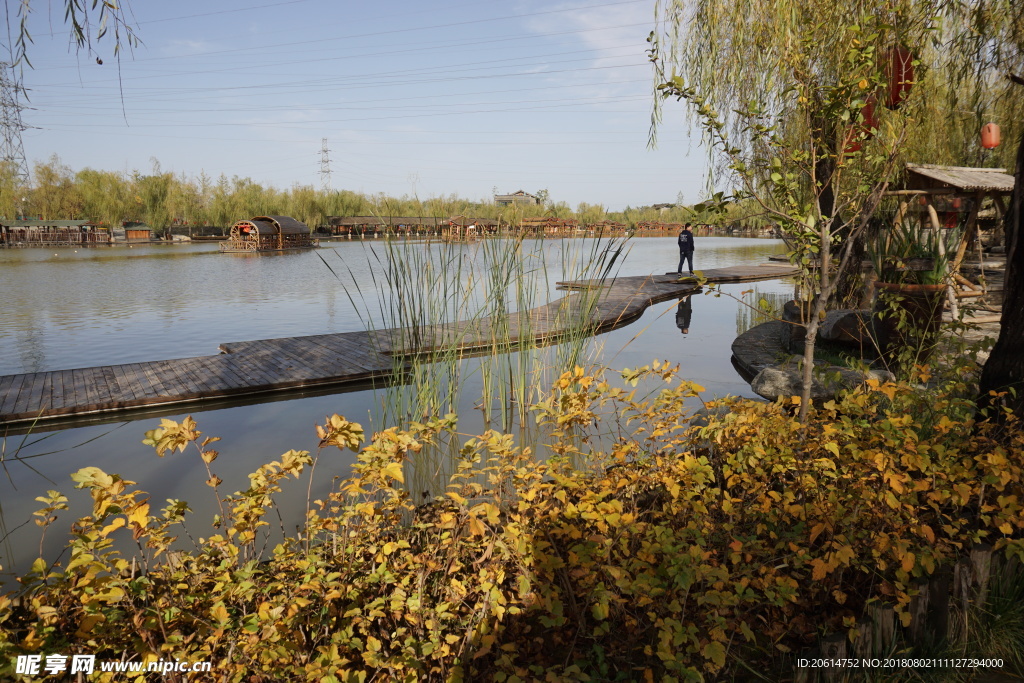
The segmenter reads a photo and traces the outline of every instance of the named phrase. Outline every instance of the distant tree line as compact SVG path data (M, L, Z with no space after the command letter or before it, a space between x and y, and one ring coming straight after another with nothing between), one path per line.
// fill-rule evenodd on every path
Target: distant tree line
M202 172L197 176L163 171L155 158L149 173L108 171L86 168L76 172L55 156L44 162L35 163L28 188L20 185L13 167L0 165L0 217L10 221L21 218L90 220L105 225L120 225L126 221L142 222L157 230L180 227L229 226L238 220L258 215L290 215L313 227L325 225L328 216L459 216L498 219L514 223L523 217L546 216L576 219L586 224L612 220L631 225L643 221L684 222L709 222L711 218L682 205L630 208L614 213L601 204L581 203L574 209L565 202L548 200L538 205L497 206L490 199L470 200L453 194L422 199L416 196L391 197L382 193L368 194L345 190L324 191L313 186L297 184L285 190L260 184L247 177L221 175L215 179Z

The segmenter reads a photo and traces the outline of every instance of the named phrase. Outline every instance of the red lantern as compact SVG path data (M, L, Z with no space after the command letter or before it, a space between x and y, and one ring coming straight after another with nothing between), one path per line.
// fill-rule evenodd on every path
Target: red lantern
M877 97L873 94L868 97L864 106L861 111L863 122L862 127L867 139L871 139L878 126L878 121L876 115Z
M914 56L906 47L898 46L886 52L885 61L885 78L888 85L884 105L890 109L896 109L901 105L914 82Z
M983 148L988 149L992 149L996 147L1000 144L1000 127L994 123L986 123L981 130L981 143Z
M863 140L871 140L878 126L876 113L877 97L873 93L867 99L860 113L861 123L848 127L846 134L844 152L849 153L860 151Z

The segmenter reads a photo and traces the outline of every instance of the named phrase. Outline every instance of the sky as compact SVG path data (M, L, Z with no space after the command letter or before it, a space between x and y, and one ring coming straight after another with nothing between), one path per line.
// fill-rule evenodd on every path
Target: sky
M94 44L94 54L75 50L64 22L64 0L33 0L28 24L33 40L22 76L27 95L23 139L28 166L56 155L75 171L85 168L150 173L156 168L188 176L239 176L282 189L302 185L402 196L450 195L490 201L494 193L548 189L552 202L602 204L610 211L665 202L697 202L702 195L707 157L695 132L691 141L681 104L667 104L656 150L648 146L652 98L652 72L645 53L646 38L654 24L654 0L482 1L393 0L375 3L334 0L129 2L129 20L143 44L115 56L108 36ZM324 138L328 152L330 178L322 174Z

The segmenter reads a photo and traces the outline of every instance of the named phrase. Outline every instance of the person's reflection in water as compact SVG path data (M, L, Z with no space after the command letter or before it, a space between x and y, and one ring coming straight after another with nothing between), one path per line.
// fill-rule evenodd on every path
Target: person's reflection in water
M676 324L683 334L688 334L691 321L692 309L691 297L688 296L679 301L676 313Z

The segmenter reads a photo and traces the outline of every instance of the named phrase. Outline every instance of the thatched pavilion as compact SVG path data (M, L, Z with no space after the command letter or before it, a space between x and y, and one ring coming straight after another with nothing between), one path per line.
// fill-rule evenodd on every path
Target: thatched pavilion
M920 164L907 164L907 175L904 187L889 191L886 195L899 197L900 201L894 222L899 223L903 221L915 202L919 202L924 210L920 218L922 226L937 230L958 226L962 223L961 216L966 213L966 224L964 234L955 256L949 259L954 272L959 268L967 249L977 237L979 226L979 216L984 201L989 198L1001 223L1008 210L1008 199L1014 188L1014 177L1006 173L1005 169L943 166Z

